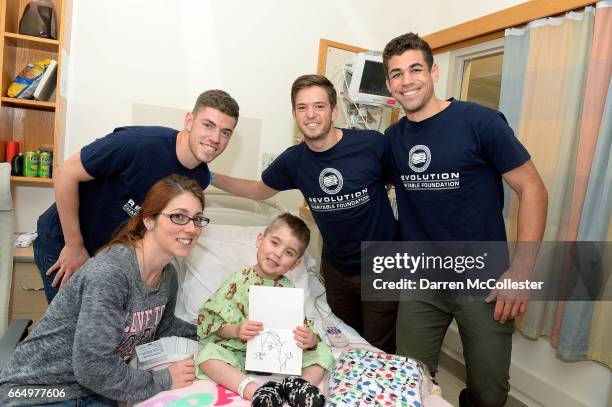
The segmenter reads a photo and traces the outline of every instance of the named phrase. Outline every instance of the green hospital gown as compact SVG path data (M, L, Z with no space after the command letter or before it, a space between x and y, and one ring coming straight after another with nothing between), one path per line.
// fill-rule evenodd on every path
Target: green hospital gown
M206 360L214 359L223 361L244 372L244 366L246 351L246 342L236 338L229 339L220 337L216 334L223 325L230 324L237 324L248 319L249 293L249 286L256 285L293 288L293 284L285 275L275 279L265 279L257 275L251 266L231 275L215 293L212 297L201 306L198 313L197 329L198 339L201 345L201 349L195 360L197 378L207 377L200 370L199 365ZM317 364L330 372L334 366L334 360L330 348L319 339L315 347L309 350L304 350L302 358L302 368Z

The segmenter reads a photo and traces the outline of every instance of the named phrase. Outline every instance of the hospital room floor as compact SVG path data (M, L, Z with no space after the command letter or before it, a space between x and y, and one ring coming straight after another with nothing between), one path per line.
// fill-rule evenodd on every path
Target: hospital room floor
M458 398L460 392L466 385L459 379L443 368L439 367L438 373L436 374L436 378L438 383L442 389L442 395L444 399L450 403L455 407L459 406Z

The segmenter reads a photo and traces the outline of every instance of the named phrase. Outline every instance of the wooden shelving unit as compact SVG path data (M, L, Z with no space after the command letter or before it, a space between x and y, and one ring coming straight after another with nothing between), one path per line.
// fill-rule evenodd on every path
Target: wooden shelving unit
M40 101L34 100L20 99L8 97L2 97L0 100L4 105L9 106L28 108L34 109L45 110L49 110L54 111L56 106L55 102Z
M59 46L59 40L43 38L28 36L30 35L25 35L14 33L8 32L4 33L5 38L9 39L13 39L18 42L21 42L21 44L30 43L36 43L45 44L57 47Z
M62 50L66 48L66 6L71 4L71 0L51 0L55 8L58 39L48 39L19 34L19 22L29 0L0 0L0 137L0 145L3 149L6 141L18 141L20 145L20 152L35 151L41 148L53 147L53 166L62 161L63 135L65 118L64 103L61 93ZM8 97L7 91L10 84L21 70L29 63L43 60L49 58L58 61L56 89L48 101L25 100ZM32 177L11 177L11 182L16 185L37 186L52 186L52 179Z
M11 176L11 182L20 185L30 185L35 186L33 185L44 186L52 186L53 182L51 178L34 177L16 176Z

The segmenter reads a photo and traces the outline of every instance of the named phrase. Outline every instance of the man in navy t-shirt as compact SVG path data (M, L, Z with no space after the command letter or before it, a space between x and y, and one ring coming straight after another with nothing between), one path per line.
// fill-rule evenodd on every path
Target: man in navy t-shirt
M387 302L361 301L361 286L360 263L362 241L388 241L396 238L397 226L383 182L382 161L384 150L384 138L379 132L333 128L337 112L337 93L328 78L319 75L303 75L294 82L291 95L294 118L303 136L304 142L286 149L264 172L261 181L243 180L217 174L213 177L212 184L236 195L257 199L267 199L281 190L300 189L325 242L320 270L325 280L327 300L334 314L353 327L370 343L388 352L395 353L395 323L397 302Z
M504 200L502 177L517 193L519 198L517 242L539 242L542 238L546 221L547 193L528 153L515 136L500 112L475 104L455 100L445 101L434 96L434 85L439 75L429 45L415 34L409 33L393 39L386 45L383 55L388 89L404 109L406 116L386 130L386 163L395 183L402 241L461 241L506 242L506 233L502 212ZM527 301L518 299L509 292L494 291L484 300L471 301L455 296L443 296L439 291L429 300L400 301L398 313L397 334L398 353L414 357L425 362L434 374L437 369L437 359L446 330L452 319L456 319L462 340L467 369L467 387L460 394L460 406L501 406L505 403L509 388L509 370L514 318L526 311ZM517 269L533 269L538 243L533 243L515 254L504 278L517 279Z
M170 128L134 126L117 128L110 134L91 143L57 167L54 176L56 203L40 216L37 227L38 237L34 243L34 256L45 286L45 293L49 304L57 292L95 251L110 240L115 231L132 216L137 213L148 190L157 181L171 174L176 173L195 179L204 187L208 186L210 175L207 164L223 152L232 134L238 119L239 107L235 100L226 92L219 90L209 90L200 95L192 112L186 113L183 131L178 131Z

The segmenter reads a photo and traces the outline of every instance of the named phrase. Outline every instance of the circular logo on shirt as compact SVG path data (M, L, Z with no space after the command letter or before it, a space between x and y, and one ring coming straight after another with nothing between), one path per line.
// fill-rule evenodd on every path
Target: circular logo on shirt
M334 194L338 193L341 189L343 185L343 178L340 172L333 168L326 168L321 171L319 178L320 188L321 186L322 190L328 194Z
M415 145L409 152L409 158L408 163L410 168L415 172L420 173L426 171L431 161L431 154L430 150L427 146L423 145Z

